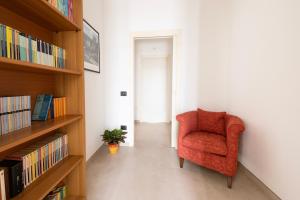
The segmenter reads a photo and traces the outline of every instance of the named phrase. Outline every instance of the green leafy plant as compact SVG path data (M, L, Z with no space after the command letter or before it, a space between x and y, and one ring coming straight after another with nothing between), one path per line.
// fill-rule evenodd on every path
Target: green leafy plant
M120 142L125 143L126 136L125 136L127 133L120 129L112 129L114 130L109 131L111 130L105 130L104 134L102 136L102 141L103 141L109 144L119 144Z

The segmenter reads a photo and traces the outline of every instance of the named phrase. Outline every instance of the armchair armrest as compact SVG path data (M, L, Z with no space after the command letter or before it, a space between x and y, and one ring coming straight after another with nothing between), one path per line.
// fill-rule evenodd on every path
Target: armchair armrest
M181 114L177 115L176 118L179 123L179 128L178 141L179 145L181 144L183 137L189 133L194 130L197 130L198 126L198 115L197 111L191 111Z
M245 127L243 121L239 118L235 116L231 115L227 115L225 120L226 126L226 133L227 137L226 139L228 151L226 158L227 162L226 168L230 175L234 175L236 172L238 156L238 152L239 138L240 134L242 134L245 129Z
M231 115L227 115L226 118L226 132L227 138L230 137L235 137L240 135L244 130L245 129L243 121L240 118L236 116Z

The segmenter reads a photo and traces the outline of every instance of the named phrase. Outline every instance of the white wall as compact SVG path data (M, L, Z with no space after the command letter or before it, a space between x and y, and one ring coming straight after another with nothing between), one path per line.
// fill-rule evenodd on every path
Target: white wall
M242 117L246 123L246 131L242 139L241 162L277 194L284 200L294 200L299 199L300 167L300 136L299 129L300 119L299 115L300 111L300 23L300 1L294 0L233 0L232 15L232 44L231 61L229 71L229 111Z
M299 199L300 165L299 153L300 149L299 141L300 135L298 130L300 107L300 78L300 56L300 28L299 17L300 1L290 0L232 0L228 1L218 0L202 0L199 20L201 29L200 36L200 42L201 72L210 77L210 81L199 80L209 88L212 86L215 90L205 90L206 95L199 98L199 105L215 110L225 110L241 117L246 122L246 130L241 139L240 161L282 199L289 200ZM210 71L212 67L217 71ZM202 92L206 88L199 88Z
M131 54L130 43L130 38L132 33L146 31L179 30L181 33L181 52L180 65L178 70L179 78L179 85L178 96L180 97L179 108L179 112L196 108L198 104L199 76L198 74L199 62L198 50L199 46L199 29L198 25L199 5L199 1L195 0L150 0L104 0L104 24L105 28L104 35L105 39L104 44L105 51L104 56L106 70L105 73L105 81L107 89L105 94L106 102L105 123L109 129L118 127L122 124L128 125L128 135L127 144L132 145L133 141L134 101L132 79L133 81L133 66L130 65ZM120 90L128 90L128 97L120 97Z
M103 39L102 35L103 29L103 0L84 0L83 3L83 9L84 17L100 34L100 41L101 51L100 49L101 57L100 55L101 63L101 74L85 71L85 100L86 122L86 159L88 160L93 154L102 144L100 135L104 132L104 104L105 106L104 97L104 78L103 53Z
M199 93L198 91L199 106L212 111L222 111L227 109L227 89L228 67L230 51L231 21L231 1L217 0L200 0L200 7L198 24L200 27L200 36L199 43L200 41L199 53L200 63L198 67L199 69Z
M159 122L171 122L172 94L172 51L173 53L172 44L172 39L166 39L140 39L135 41L135 120L142 122L156 123Z

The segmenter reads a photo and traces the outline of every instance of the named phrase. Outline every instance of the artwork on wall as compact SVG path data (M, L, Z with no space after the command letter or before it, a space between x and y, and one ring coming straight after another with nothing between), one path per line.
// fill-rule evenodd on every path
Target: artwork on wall
M100 73L100 45L99 32L94 28L85 20L82 21L84 21L83 23L84 29L83 27L84 37L84 69L88 71L99 73Z

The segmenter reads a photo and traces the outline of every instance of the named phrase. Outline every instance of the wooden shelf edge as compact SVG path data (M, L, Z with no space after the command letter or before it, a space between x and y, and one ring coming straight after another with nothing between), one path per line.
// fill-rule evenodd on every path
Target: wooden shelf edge
M11 149L15 147L26 143L32 140L40 137L46 134L59 128L63 127L76 121L82 118L82 115L68 115L54 119L41 122L33 122L31 127L25 128L0 136L0 153L2 153Z
M52 67L45 65L37 64L23 61L11 59L3 57L0 57L0 69L24 71L33 72L49 73L64 74L77 75L81 75L82 73L83 72L67 69L63 69Z
M17 196L12 199L13 200L30 200L34 199L37 200L41 200L56 186L64 179L83 161L83 157L81 156L69 156L50 169L44 174L42 175L30 185L21 193Z

